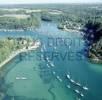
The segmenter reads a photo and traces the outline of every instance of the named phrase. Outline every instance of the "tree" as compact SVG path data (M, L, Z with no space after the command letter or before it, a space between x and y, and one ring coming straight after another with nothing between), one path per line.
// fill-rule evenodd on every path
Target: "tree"
M100 21L94 20L90 20L85 24L84 29L85 30L83 30L85 34L85 37L89 42L94 43L98 41L102 36L102 23Z

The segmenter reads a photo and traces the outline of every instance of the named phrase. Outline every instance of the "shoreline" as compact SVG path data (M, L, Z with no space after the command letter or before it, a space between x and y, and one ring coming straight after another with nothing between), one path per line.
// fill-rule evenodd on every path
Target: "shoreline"
M98 64L102 64L102 60L97 57L93 57L95 58L89 58L89 60L91 63Z
M25 47L16 51L13 51L11 55L5 60L1 63L0 64L0 68L1 68L5 65L15 57L21 53L30 51L35 50L40 46L40 42L38 41L36 42L35 42L33 46L29 46L28 49Z

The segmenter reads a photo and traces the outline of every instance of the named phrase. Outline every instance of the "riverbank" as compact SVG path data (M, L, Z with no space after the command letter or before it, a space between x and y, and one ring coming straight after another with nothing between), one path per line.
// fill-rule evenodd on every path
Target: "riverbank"
M1 68L15 57L19 54L25 52L31 51L36 49L40 46L40 42L38 41L37 41L34 43L35 44L26 48L25 46L23 49L16 50L18 51L13 51L11 55L4 61L0 64L0 68Z
M99 39L99 40L91 45L89 51L89 58L91 62L99 64L102 64L102 38Z
M88 60L91 62L95 64L102 64L102 60L100 60L97 56L96 58L90 59Z
M98 59L100 58L98 57L94 54L93 53L89 53L90 56L91 54L92 58L89 58L89 61L96 64L102 64L102 59Z

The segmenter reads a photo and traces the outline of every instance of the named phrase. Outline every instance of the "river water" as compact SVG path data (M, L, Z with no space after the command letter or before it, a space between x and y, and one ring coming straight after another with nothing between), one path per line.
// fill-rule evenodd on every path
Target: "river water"
M4 70L5 74L4 77L6 85L7 84L11 84L8 88L7 93L8 95L13 97L17 100L79 100L80 97L80 100L102 100L102 70L101 65L93 64L89 63L85 57L84 58L84 53L83 49L85 44L83 39L81 35L81 33L73 32L67 32L57 29L57 27L55 23L43 22L42 23L41 27L35 30L36 31L16 32L0 32L0 36L3 37L1 38L10 36L12 37L16 37L25 36L23 37L31 36L35 39L40 39L40 40L42 44L40 48L35 51L30 51L27 53L23 53L14 58L14 59L4 66ZM82 85L81 87L77 86L71 82L70 81L66 76L69 74L71 78L72 79ZM77 92L76 94L74 90L79 90L84 96L85 97L81 97ZM82 90L82 86L86 86L90 89L88 91L83 89ZM18 77L22 77L27 78L22 80L20 79L15 79ZM46 55L50 62L46 61L45 62ZM42 55L45 57L41 59L38 58ZM66 86L70 84L70 89ZM50 66L52 65L49 63L51 63L55 66ZM6 100L9 100L9 98L6 98ZM61 80L58 79L59 76ZM47 65L48 63L49 67Z

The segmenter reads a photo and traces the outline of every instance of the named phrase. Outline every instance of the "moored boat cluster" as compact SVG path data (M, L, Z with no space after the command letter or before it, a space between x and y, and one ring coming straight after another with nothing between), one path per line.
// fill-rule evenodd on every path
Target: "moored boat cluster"
M66 76L67 78L71 83L72 84L76 86L78 86L78 88L80 88L87 91L90 89L88 87L84 86L81 84L72 79L70 75L68 73ZM84 95L81 91L77 89L73 89L73 91L81 97L84 97ZM69 85L67 85L67 88L71 89L71 86ZM77 98L77 100L81 100L81 98Z
M81 100L81 98L85 96L82 92L82 91L79 90L81 89L85 91L88 91L90 89L86 86L83 86L81 83L77 82L73 79L72 79L70 74L68 74L67 73L66 77L69 81L71 83L66 85L66 87L69 89L73 90L74 93L78 95L79 96L75 99L77 100ZM54 63L51 61L50 60L47 56L46 60L47 62L47 64L46 64L48 68L52 68L55 67ZM52 73L56 78L59 82L63 82L63 79L58 75L57 74L55 71L52 71ZM42 51L46 50L46 49L45 45L43 50L41 47L41 52L44 52ZM76 85L79 89L74 88ZM70 86L73 85L74 85L74 87Z

